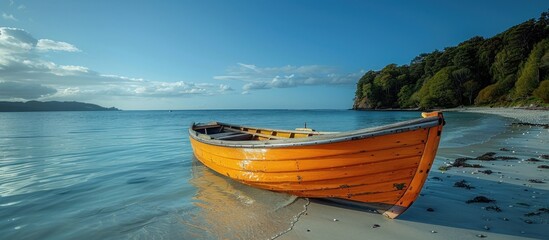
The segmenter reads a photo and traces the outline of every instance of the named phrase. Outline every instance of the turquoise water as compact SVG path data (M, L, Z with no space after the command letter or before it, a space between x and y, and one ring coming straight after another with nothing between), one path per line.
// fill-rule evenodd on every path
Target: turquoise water
M387 124L419 117L419 112L401 112L326 110L221 110L217 111L172 111L69 112L0 113L0 235L2 239L168 239L271 238L289 229L296 216L302 212L307 200L247 187L212 173L194 159L187 135L187 127L193 122L206 122L215 120L246 125L291 129L305 125L321 131L342 131ZM485 141L502 131L507 120L496 116L466 113L446 113L447 122L440 147L457 147Z

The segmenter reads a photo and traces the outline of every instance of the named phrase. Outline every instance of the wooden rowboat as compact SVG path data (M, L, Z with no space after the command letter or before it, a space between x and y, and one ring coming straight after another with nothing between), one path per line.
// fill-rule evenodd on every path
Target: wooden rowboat
M317 132L309 129L295 130L279 130L240 126L216 122L205 124L193 124L189 129L190 140L196 158L206 166L218 173L248 185L269 190L283 192L303 197L342 199L366 204L375 208L389 218L395 218L409 208L419 194L434 160L439 143L444 121L442 113L438 112L422 113L423 118L377 127L361 129L355 131L335 133L331 132Z

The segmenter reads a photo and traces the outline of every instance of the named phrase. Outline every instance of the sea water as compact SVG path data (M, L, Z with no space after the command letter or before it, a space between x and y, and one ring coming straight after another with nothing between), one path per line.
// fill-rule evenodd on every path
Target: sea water
M287 231L305 209L308 200L288 195L256 189L237 183L206 168L195 159L189 142L187 128L194 122L218 121L236 124L283 129L292 129L305 126L321 131L343 131L376 126L417 118L421 113L410 111L286 110L207 110L201 111L126 111L104 112L42 112L0 113L0 239L245 239L269 239ZM502 131L508 120L492 115L450 112L445 114L447 122L440 147L459 147L486 141Z

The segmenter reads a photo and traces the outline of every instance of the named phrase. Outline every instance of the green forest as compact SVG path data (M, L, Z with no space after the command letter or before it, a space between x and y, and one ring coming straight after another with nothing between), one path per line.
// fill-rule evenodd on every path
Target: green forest
M358 80L353 109L419 108L420 109L443 108L472 105L483 106L524 106L533 104L537 106L549 106L549 12L543 12L539 19L532 19L512 27L501 33L487 39L477 36L463 42L456 46L448 47L441 51L437 50L430 53L423 53L414 58L409 65L402 65L390 64L378 71L368 71Z

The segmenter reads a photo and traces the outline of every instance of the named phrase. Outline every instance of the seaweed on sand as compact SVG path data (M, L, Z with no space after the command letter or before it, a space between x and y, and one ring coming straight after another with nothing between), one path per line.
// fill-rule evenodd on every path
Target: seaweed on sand
M517 157L503 156L494 156L497 154L494 152L488 152L484 154L475 158L474 160L488 161L503 160L515 160L519 159Z
M474 203L487 203L496 202L495 200L487 198L488 197L482 196L476 196L476 197L470 200L467 200L466 202L467 204Z
M494 156L497 154L494 152L488 152L480 156L479 155L475 160L492 161L497 159Z
M454 187L469 189L471 189L475 188L468 184L467 183L465 180L460 180L462 181L455 182Z
M541 215L543 213L549 213L549 208L539 208L537 211L531 212L524 214L524 215L528 217Z
M483 167L479 164L469 164L465 162L468 160L472 160L471 158L465 157L463 158L459 158L455 159L453 163L450 165L453 167L468 167L477 168L481 168Z
M496 205L492 206L489 206L485 208L485 210L490 211L501 212L502 210Z

